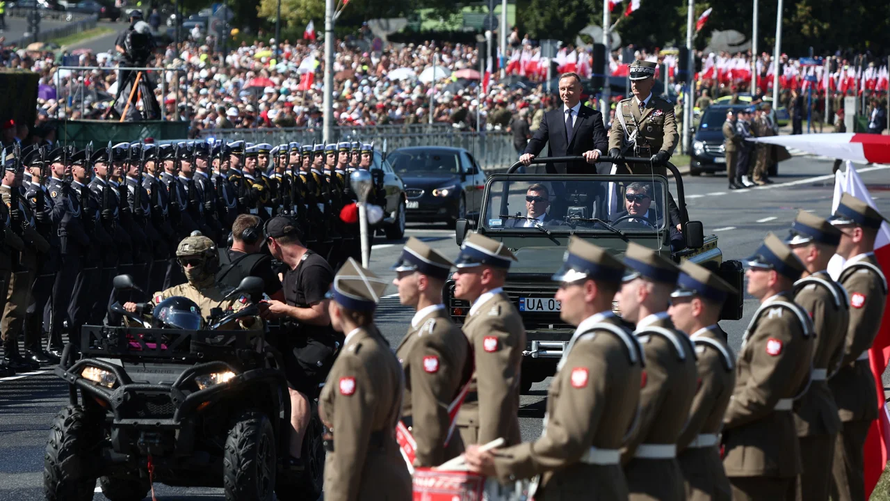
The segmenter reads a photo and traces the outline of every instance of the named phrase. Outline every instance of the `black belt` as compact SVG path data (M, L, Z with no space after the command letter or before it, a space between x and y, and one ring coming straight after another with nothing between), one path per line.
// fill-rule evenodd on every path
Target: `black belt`
M369 450L378 449L383 449L386 439L389 435L383 430L371 432L369 440ZM335 452L333 433L326 428L325 429L325 433L323 437L323 446L327 452Z
M478 393L475 391L469 391L466 395L463 401L464 405L466 403L478 402Z

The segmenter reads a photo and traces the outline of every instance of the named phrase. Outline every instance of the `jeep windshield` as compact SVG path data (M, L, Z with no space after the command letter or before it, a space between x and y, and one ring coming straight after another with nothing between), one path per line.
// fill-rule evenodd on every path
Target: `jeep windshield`
M547 175L536 176L526 175L494 176L489 183L480 224L482 228L493 233L533 232L550 233L583 233L654 234L665 231L666 207L666 183L663 177L657 176L641 181L640 177Z

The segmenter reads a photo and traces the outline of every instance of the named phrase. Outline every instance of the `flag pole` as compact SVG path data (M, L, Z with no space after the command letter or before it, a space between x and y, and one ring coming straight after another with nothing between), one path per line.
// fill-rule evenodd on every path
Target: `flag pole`
M332 97L333 87L334 36L334 23L335 7L334 0L325 0L325 37L324 44L325 66L324 71L323 122L323 141L326 143L333 141L333 101Z
M690 132L693 120L695 96L693 76L694 72L694 22L695 0L688 0L687 25L686 47L688 54L687 69L685 77L686 85L686 101L684 104L684 119L682 122L682 142L683 152L690 153Z
M611 48L610 44L611 40L610 0L603 0L603 5L604 9L603 16L603 45L605 46L604 55L604 60L602 63L603 78L602 101L600 109L605 126L609 121L610 111L610 83L609 78L610 70Z
M753 23L752 46L752 75L750 92L753 100L753 96L758 93L759 89L757 87L757 70L758 48L758 14L759 0L753 0Z

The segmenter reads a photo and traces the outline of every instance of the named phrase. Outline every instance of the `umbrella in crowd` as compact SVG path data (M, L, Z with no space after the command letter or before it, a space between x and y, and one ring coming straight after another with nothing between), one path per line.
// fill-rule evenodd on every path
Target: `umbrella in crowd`
M479 72L472 69L466 68L461 70L456 71L453 75L455 78L473 80L480 80L481 76Z
M417 74L410 68L404 67L393 70L387 74L387 78L390 80L400 80L417 79Z
M424 83L429 83L435 81L441 80L447 78L451 75L451 71L441 66L433 66L425 69L419 76L419 80Z
M56 99L57 93L53 86L45 84L40 84L38 87L38 98L47 100L52 99Z

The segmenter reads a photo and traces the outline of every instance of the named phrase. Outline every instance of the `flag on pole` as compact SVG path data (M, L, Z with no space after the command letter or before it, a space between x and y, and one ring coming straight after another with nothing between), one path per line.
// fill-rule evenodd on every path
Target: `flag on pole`
M619 4L623 2L623 0L609 0L609 8L610 12L614 12L615 7Z
M696 32L700 31L704 26L708 19L713 9L709 8L705 11L704 11L698 19L696 25Z
M305 40L309 40L316 41L316 35L314 25L314 21L310 20L306 27L304 31L303 37Z
M877 134L855 133L825 133L821 134L770 136L749 139L749 141L772 144L795 149L829 158L833 158L878 164L890 164L890 136Z
M483 94L487 94L488 92L491 79L493 62L491 56L488 56L486 60L486 67L485 72L483 77L482 86Z
M884 396L882 376L890 360L890 319L885 315L869 352L870 367L876 384L876 396L879 412L878 419L872 422L864 447L864 455L865 499L869 498L886 466L890 452L890 410L887 406ZM836 211L843 193L848 193L876 208L870 193L851 162L847 161L846 174L840 171L836 172L836 181L832 212ZM890 270L890 225L884 221L875 240L874 254L879 266L884 270ZM837 278L843 265L843 258L835 255L829 264L829 270L833 278ZM890 311L890 296L884 311Z
M625 16L628 16L633 12L639 9L641 0L631 0L628 4L628 5L625 11Z

